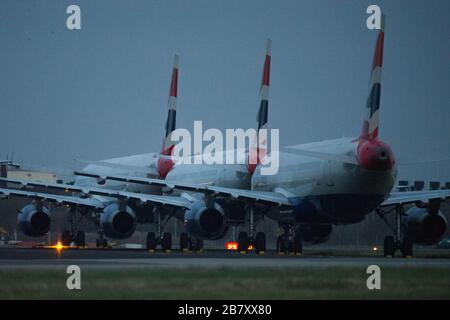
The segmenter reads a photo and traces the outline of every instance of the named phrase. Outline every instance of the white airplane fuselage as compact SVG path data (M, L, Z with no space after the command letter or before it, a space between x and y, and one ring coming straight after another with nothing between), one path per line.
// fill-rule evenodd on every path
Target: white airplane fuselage
M280 153L280 165L279 172L272 176L260 174L260 170L256 171L252 178L252 190L273 191L281 193L288 197L294 205L294 210L285 211L275 208L268 213L269 217L279 220L295 220L299 222L314 223L347 224L360 221L386 199L393 187L396 177L396 170L392 153L388 150L389 155L387 161L392 161L392 165L380 168L365 168L363 164L353 164L330 160L316 158L283 152ZM292 146L302 150L308 150L346 156L357 157L358 153L358 148L363 142L357 139L349 138L343 138Z
M271 218L277 220L295 221L307 223L342 224L358 222L382 203L392 190L396 177L395 161L389 147L381 142L375 144L355 138L342 138L292 146L290 148L348 156L356 159L364 156L362 145L367 142L370 148L366 152L369 156L365 163L353 164L284 152L279 153L279 169L276 175L261 175L260 166L251 176L248 172L246 164L175 164L166 177L166 181L185 182L235 188L279 192L289 198L294 205L292 209L286 211L281 208L273 208L266 214ZM161 194L161 187L156 187L107 181L105 187L152 194ZM155 158L149 154L104 160L110 162L136 166L147 167ZM105 174L137 174L123 169L94 166L90 165L85 170ZM76 183L90 184L97 183L95 179L78 177ZM370 163L370 157L378 157L378 151L386 153L381 162Z

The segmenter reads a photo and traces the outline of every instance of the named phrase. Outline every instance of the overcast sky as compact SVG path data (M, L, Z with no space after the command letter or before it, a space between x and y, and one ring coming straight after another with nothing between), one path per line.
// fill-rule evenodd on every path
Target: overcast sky
M286 145L359 134L365 109L370 68L376 32L366 29L366 7L378 3L387 16L381 100L380 137L392 145L398 158L404 161L450 158L450 0L414 1L303 1L228 0L126 1L0 0L0 129L0 158L13 154L16 161L51 168L73 167L73 159L102 159L160 150L163 133L173 54L180 53L180 70L177 126L191 129L194 120L204 120L204 126L222 129L254 127L259 102L258 95L266 38L273 39L269 121L270 128L280 128L281 145ZM404 173L425 174L430 178L450 177L449 162L402 169ZM81 6L82 30L69 32L66 27L66 9L71 3Z

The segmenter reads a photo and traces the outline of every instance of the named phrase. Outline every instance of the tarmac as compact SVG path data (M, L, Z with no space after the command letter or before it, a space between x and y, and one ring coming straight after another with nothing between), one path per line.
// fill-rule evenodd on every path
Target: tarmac
M411 267L450 268L450 259L441 257L430 258L422 257L404 258L400 257L386 258L380 254L374 255L356 255L312 253L305 253L301 256L295 255L280 255L273 251L269 251L264 254L229 252L222 250L208 250L201 252L183 252L179 251L165 252L158 251L150 252L140 249L64 249L59 252L55 249L39 248L0 248L0 269L32 268L30 269L61 268L70 265L97 268L136 268L159 267L186 268L192 267L211 268L225 267L230 268L272 267L285 268L311 267L315 268L338 267L366 267L370 265L393 267Z

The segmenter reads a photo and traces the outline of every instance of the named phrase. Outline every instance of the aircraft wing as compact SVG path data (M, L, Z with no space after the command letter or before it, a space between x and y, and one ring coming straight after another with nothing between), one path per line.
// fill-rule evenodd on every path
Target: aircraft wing
M415 191L395 192L391 193L387 199L379 206L381 207L394 205L401 204L406 204L418 202L426 202L430 200L439 199L444 201L450 198L450 189L445 189L443 190L437 190Z
M50 202L54 202L60 204L77 205L94 208L95 209L100 209L104 208L103 203L99 200L91 198L84 198L69 196L50 194L43 193L30 191L19 190L0 188L0 198L17 197L21 197L41 200Z
M37 187L68 192L79 192L82 196L87 195L95 195L119 199L128 199L142 203L154 203L162 205L168 205L190 209L192 203L188 200L182 197L176 196L166 196L146 194L103 188L62 184L35 182L36 181L17 180L1 178L0 181L8 183L21 185L24 189L28 186ZM72 196L63 196L42 192L40 193L36 192L19 190L11 188L3 188L4 194L15 195L19 196L20 192L23 192L31 198L36 198L45 200L44 197L46 197L50 200L57 197L63 197L67 199L84 199L84 197ZM78 200L74 200L73 204L79 204Z
M76 175L108 180L119 181L126 183L130 183L148 185L155 185L168 188L202 193L226 196L230 196L234 198L239 198L247 200L264 202L276 205L292 205L288 198L280 193L267 191L260 191L223 187L200 184L196 184L181 182L169 181L157 179L114 175L103 176L84 172L75 172Z

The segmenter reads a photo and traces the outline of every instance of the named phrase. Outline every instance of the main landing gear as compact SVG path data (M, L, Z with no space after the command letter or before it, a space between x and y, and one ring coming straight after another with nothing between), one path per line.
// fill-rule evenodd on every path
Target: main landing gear
M164 252L170 252L172 249L172 237L171 233L167 232L161 233L171 216L168 216L162 224L161 217L161 212L159 208L157 208L154 213L156 217L156 232L148 232L146 242L146 249L149 251L154 251L159 244Z
M277 254L289 254L302 255L303 251L303 243L299 228L294 232L292 225L288 224L281 224L280 226L283 230L283 234L277 238Z
M184 252L190 251L193 252L201 252L203 249L203 240L190 237L189 236L186 232L182 232L180 236L180 250Z
M246 253L253 250L258 254L264 254L266 250L266 235L262 232L258 232L255 234L256 225L256 221L254 213L254 208L250 205L248 209L249 225L249 233L243 232L244 231L239 232L238 237L238 251L242 253Z
M85 236L85 232L81 230L78 230L78 225L82 220L84 216L83 212L78 212L77 207L70 207L68 214L68 219L70 227L70 230L64 230L61 235L61 244L64 246L69 246L73 244L78 247L85 247L86 245ZM79 214L79 217L76 216Z
M383 211L380 209L376 210L377 214L381 217L386 224L393 232L394 236L386 236L384 240L384 245L383 252L385 257L394 257L397 250L400 250L402 256L406 258L413 256L413 240L411 236L406 232L404 227L402 224L402 220L405 215L403 205L398 205L392 209L388 211ZM395 209L395 226L392 226L387 219L386 215L390 214Z

